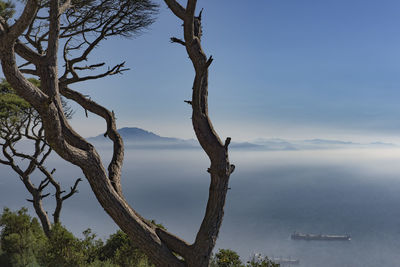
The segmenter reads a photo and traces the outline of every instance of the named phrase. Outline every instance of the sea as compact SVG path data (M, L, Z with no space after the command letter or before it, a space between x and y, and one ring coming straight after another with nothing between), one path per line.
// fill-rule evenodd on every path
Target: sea
M271 258L281 258L299 260L299 266L316 267L353 267L400 266L400 148L323 149L292 151L258 151L242 149L231 149L230 161L237 166L231 177L223 221L216 247L216 251L220 248L231 249L237 252L245 263L252 254L258 253ZM208 195L209 177L207 170L210 161L201 149L138 149L130 148L125 151L125 158L122 181L124 195L132 206L145 217L163 224L168 230L190 242L194 240L204 214ZM83 181L79 186L79 192L64 203L61 219L63 224L78 236L87 228L91 228L99 238L105 239L118 228L98 204L87 182ZM0 208L8 207L14 210L24 206L28 207L31 214L33 209L26 200L29 196L18 177L8 166L0 166ZM56 168L55 175L65 189L69 189L77 178L83 177L81 170L53 155L47 162L48 169ZM351 241L315 241L293 240L289 237L296 231L301 233L351 235ZM105 165L111 157L111 151L103 148L101 152ZM54 205L50 195L45 206L50 212ZM42 177L37 173L33 178L37 184Z

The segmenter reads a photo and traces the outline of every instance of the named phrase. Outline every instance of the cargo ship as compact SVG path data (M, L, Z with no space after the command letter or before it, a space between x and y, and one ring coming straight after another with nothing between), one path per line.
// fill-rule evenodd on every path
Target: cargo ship
M300 264L300 260L296 259L284 258L272 258L272 260L273 262L281 265L282 266L298 265Z
M307 234L294 232L291 236L291 239L296 240L312 240L331 241L350 241L351 239L350 235L333 235L313 234Z

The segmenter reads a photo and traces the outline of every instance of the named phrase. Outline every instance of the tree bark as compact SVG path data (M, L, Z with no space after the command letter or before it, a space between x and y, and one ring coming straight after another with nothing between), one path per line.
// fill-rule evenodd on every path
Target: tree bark
M184 41L178 42L184 45L195 69L195 76L191 103L193 111L192 116L193 127L200 144L210 159L210 180L209 197L205 214L194 243L189 244L170 233L151 224L130 207L123 196L120 181L123 156L123 142L116 130L115 119L112 112L67 87L68 83L58 79L57 66L57 56L60 24L59 17L61 11L59 1L52 0L50 7L50 26L47 52L34 63L42 83L42 90L29 83L24 77L16 65L14 48L18 37L29 26L35 15L37 8L37 0L29 0L11 35L3 30L0 40L0 55L3 71L8 81L16 91L38 111L42 119L47 141L54 150L64 159L80 167L88 181L99 203L116 223L149 258L151 262L160 267L207 267L218 235L224 213L224 208L230 174L234 171L234 166L229 163L228 153L229 137L223 144L215 131L208 115L208 70L213 58L207 58L201 47L201 13L195 17L196 0L188 0L185 9L175 0L164 0L177 17L183 21L184 31ZM102 165L100 157L95 148L71 128L64 114L60 99L60 93L75 101L87 110L105 118L107 125L107 135L114 143L113 156L107 171ZM27 47L16 46L26 55L32 54Z
M33 204L35 211L39 218L44 232L47 237L50 237L50 232L52 225L48 217L48 215L46 211L44 209L42 203L41 196L36 194L36 195L33 196Z

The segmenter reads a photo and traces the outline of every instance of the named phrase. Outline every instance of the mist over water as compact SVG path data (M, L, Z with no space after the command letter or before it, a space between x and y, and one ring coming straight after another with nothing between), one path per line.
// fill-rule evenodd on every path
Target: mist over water
M231 243L240 245L241 256L253 252L262 252L269 255L295 258L300 260L302 266L397 266L400 259L398 255L400 247L400 212L398 206L400 202L400 183L398 163L399 154L391 155L392 151L342 150L341 151L269 152L261 152L257 161L254 153L241 153L241 157L246 158L236 174L238 179L231 182L232 190L237 187L238 192L231 191L226 218L219 245L226 246L223 236L231 234ZM294 231L321 234L351 234L352 242L302 241L292 241L289 235ZM240 156L236 162L242 162ZM240 229L250 229L244 232ZM234 222L235 218L241 218Z
M400 261L400 149L360 149L356 150L282 151L231 151L231 160L237 167L231 178L223 223L217 244L217 248L229 248L237 251L245 261L251 253L259 252L269 256L300 259L300 266L397 266ZM123 191L130 204L145 217L162 223L172 232L192 243L203 216L208 195L209 176L206 170L209 166L208 159L201 150L130 150L126 151L123 173ZM79 193L65 202L61 220L68 228L78 235L89 226L103 238L118 229L98 204L86 181L79 185ZM15 209L26 206L33 210L25 199L29 197L18 177L5 166L0 166L0 208L6 206ZM48 162L49 169L55 166L57 177L67 190L73 183L75 179L84 175L77 168L53 156ZM315 241L294 241L289 238L294 231L320 234L351 234L351 242ZM106 160L110 158L111 152L101 151Z

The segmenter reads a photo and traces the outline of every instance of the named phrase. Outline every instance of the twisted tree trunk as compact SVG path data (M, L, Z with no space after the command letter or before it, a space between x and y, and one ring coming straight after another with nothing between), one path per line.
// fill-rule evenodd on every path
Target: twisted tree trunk
M58 78L57 67L57 56L60 24L59 19L61 12L67 9L68 0L60 7L60 0L50 0L50 25L48 39L48 47L44 56L18 44L17 39L31 23L38 7L37 0L28 0L24 12L10 29L3 28L0 38L0 55L3 71L8 81L16 91L36 109L41 116L48 143L61 157L81 168L100 204L116 223L149 258L151 262L160 267L205 267L209 265L209 260L217 238L222 221L229 178L235 167L229 163L228 153L229 137L223 144L215 131L208 115L208 70L213 58L207 58L201 47L201 15L195 16L196 0L188 0L186 8L182 7L176 0L164 0L174 14L184 22L184 41L176 38L170 40L184 45L195 69L192 100L187 102L191 104L193 109L192 119L194 130L200 144L210 159L209 173L211 178L208 201L204 218L193 244L189 244L170 233L153 225L139 215L126 201L122 193L120 181L123 156L123 142L117 131L113 113L79 93L67 87L65 80ZM100 157L95 148L72 129L64 114L60 99L60 94L78 103L87 110L104 118L107 124L106 134L113 142L114 146L112 159L107 170L103 167ZM42 83L42 90L29 83L18 68L15 59L15 48L20 55L34 64Z

